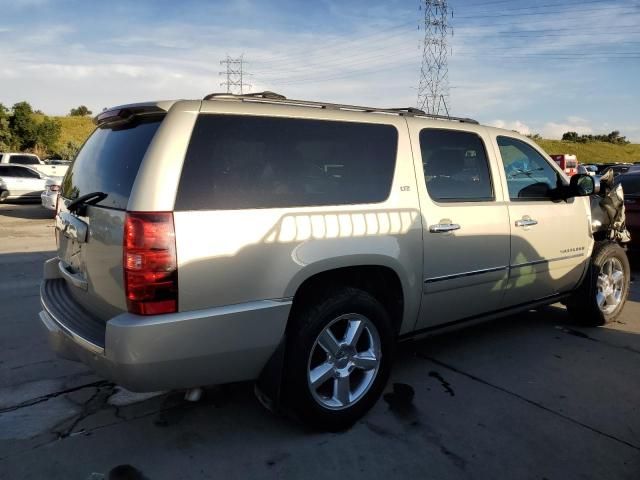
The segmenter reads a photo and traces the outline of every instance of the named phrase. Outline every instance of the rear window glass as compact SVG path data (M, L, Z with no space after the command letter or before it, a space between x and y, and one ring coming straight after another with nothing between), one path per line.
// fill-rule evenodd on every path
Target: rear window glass
M131 190L143 157L161 122L161 117L144 117L115 127L105 126L98 127L85 143L73 162L62 183L62 193L65 198L74 200L80 196L95 192L102 192L108 195L99 205L119 209L126 209Z
M176 210L236 209L376 203L387 199L392 183L396 157L398 133L395 127L387 125L300 119L223 115L201 115L195 125L185 162L176 201Z
M39 163L38 159L34 156L28 155L11 155L9 158L9 163L25 165L38 165Z

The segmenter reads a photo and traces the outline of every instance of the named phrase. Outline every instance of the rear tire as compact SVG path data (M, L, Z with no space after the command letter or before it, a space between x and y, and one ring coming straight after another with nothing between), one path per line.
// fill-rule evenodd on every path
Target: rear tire
M630 266L625 251L616 243L607 241L596 243L589 267L582 284L567 302L568 312L575 321L586 326L600 326L615 321L622 311L628 295L630 280Z
M378 400L388 379L395 349L395 334L390 317L384 307L369 293L355 288L345 287L326 294L312 304L301 306L294 311L289 328L285 366L284 398L285 404L302 422L316 429L332 431L339 431L348 428L365 414Z

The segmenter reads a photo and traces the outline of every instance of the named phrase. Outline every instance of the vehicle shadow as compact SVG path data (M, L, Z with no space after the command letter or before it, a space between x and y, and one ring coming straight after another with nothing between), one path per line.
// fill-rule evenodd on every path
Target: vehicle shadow
M0 204L0 216L11 218L28 219L36 220L53 219L56 214L51 210L46 209L38 202L31 202L23 201L25 202L5 203Z

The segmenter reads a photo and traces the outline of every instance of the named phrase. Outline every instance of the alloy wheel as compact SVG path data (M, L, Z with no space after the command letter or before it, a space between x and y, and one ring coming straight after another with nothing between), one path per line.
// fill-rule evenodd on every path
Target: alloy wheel
M333 320L321 331L313 345L309 358L307 372L308 385L313 397L321 406L333 410L340 410L350 407L362 398L372 386L379 371L381 360L381 344L379 335L374 323L362 314L345 314Z

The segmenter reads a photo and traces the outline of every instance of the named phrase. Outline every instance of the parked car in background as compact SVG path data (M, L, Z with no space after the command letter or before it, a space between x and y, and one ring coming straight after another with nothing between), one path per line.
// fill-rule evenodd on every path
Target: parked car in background
M61 178L57 177L53 177L46 180L45 185L45 189L41 195L41 202L43 207L47 209L55 211L60 190L61 186Z
M70 163L58 164L48 164L40 159L37 155L29 153L0 153L0 165L10 164L17 165L26 165L38 171L47 176L54 177L63 177L68 169Z
M578 165L583 167L583 171L581 172L579 170L579 173L584 173L594 176L598 174L598 169L597 165L587 164Z
M46 184L51 178L34 169L29 166L0 164L0 179L2 183L3 192L0 196L0 200L41 200L41 194L46 188Z
M565 174L569 176L575 175L578 171L578 161L576 155L568 154L552 154L551 157L558 165Z
M617 176L622 174L627 173L632 166L632 164L622 163L615 163L613 164L609 164L604 167L606 168L603 168L602 173L603 174L609 169L613 170L614 174L614 176Z
M616 177L615 184L621 184L623 188L626 219L626 224L631 236L630 246L633 250L640 251L640 171L636 171L623 174Z
M57 159L46 159L45 162L48 165L53 165L70 166L71 162L71 160Z

